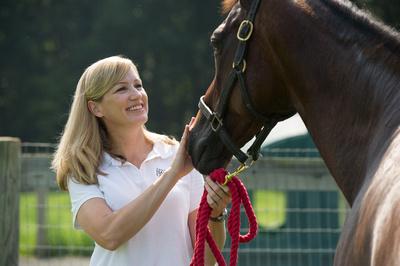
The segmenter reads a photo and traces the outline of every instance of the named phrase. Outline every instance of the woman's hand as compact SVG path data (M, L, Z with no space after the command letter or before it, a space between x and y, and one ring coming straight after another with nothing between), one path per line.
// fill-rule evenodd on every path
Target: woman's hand
M231 201L231 194L228 187L226 185L222 185L216 182L212 181L212 180L208 175L205 180L205 187L208 193L207 197L207 201L208 205L212 208L211 217L217 217L221 215L226 207Z
M193 125L195 119L196 118L192 117L191 121L186 125L180 142L180 145L176 154L173 162L170 168L170 170L173 174L174 175L180 178L186 175L193 169L193 165L190 157L187 151L188 140L188 136Z

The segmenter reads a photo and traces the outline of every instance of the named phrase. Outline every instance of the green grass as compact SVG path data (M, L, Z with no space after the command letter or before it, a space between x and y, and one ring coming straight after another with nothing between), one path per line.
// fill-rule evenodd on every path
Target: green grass
M44 246L37 249L37 240L38 220L37 216L38 206L38 196L36 192L30 192L28 193L20 193L20 244L19 251L21 255L28 256L32 255L51 256L78 255L88 255L92 254L93 242L82 230L75 230L72 226L72 218L69 195L65 192L49 192L47 196L47 201L45 204L46 227L45 228L46 236ZM254 195L254 206L260 225L269 228L275 228L281 226L285 221L286 217L285 213L286 203L285 193L281 192L264 190L258 190Z
M43 256L80 255L87 255L91 254L94 243L83 231L73 229L72 224L72 215L70 209L70 203L68 194L64 192L52 192L48 193L47 201L45 205L45 216L46 222L45 233L46 237L42 247L37 250L37 233L38 229L37 224L37 194L33 192L31 193L20 193L20 244L19 251L21 255L35 255L40 254Z
M69 196L66 192L49 192L45 206L46 222L46 236L44 246L37 250L37 213L38 205L37 193L32 192L30 193L20 193L20 244L19 251L20 255L29 256L35 255L46 256L85 255L91 255L94 243L82 230L75 230L72 226L72 217ZM252 196L253 205L260 226L269 229L275 229L285 224L286 219L286 208L287 203L286 194L280 191L264 190L255 190ZM339 204L340 209L344 209L344 201L342 198ZM344 212L339 215L341 225L344 219Z

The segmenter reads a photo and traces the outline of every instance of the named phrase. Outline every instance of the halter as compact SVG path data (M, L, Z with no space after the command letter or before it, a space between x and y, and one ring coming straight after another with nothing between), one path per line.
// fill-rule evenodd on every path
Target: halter
M237 32L238 45L233 62L231 71L225 87L227 88L221 90L221 95L215 113L204 101L204 96L201 97L198 106L200 111L207 119L210 124L211 128L219 137L223 143L234 156L244 165L250 165L259 158L259 151L262 144L267 136L277 123L293 115L293 113L286 115L275 114L267 117L256 110L249 94L244 75L247 64L244 58L246 54L247 42L251 37L253 30L253 24L258 7L261 0L253 0L252 4L246 18L241 23ZM263 127L256 135L256 139L245 154L233 141L224 127L223 120L228 104L228 100L236 81L238 81L243 102L249 112L257 119L263 122ZM247 162L251 159L250 163Z

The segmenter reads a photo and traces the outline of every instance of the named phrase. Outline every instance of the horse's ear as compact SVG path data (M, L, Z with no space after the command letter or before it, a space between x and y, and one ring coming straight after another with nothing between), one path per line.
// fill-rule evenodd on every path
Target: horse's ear
M252 0L239 0L240 4L245 10L249 10Z

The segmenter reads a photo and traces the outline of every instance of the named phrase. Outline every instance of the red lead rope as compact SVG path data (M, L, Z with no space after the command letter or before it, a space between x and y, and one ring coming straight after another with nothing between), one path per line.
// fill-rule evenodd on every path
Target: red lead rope
M256 236L258 227L255 214L254 214L248 194L242 182L235 176L227 184L230 190L232 198L232 206L228 220L227 226L231 239L230 266L234 266L237 265L239 242L248 242ZM208 221L210 216L211 210L207 202L207 191L204 190L199 209L196 222L196 240L194 252L190 266L204 266L205 246L206 239L213 253L219 266L226 266L226 263L212 236L208 226ZM243 204L249 223L249 232L245 235L240 235L240 205ZM220 168L215 170L210 174L210 178L214 181L223 184L228 173L224 169Z

